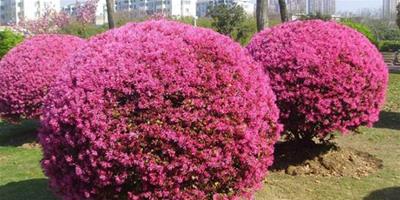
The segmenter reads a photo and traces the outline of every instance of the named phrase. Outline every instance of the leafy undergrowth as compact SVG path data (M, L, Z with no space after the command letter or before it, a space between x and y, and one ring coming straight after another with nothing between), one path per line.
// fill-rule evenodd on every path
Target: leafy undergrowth
M351 148L372 154L383 161L383 168L365 177L332 177L310 176L293 176L282 173L272 172L265 182L264 186L256 195L256 200L353 200L395 200L400 199L400 88L400 74L391 73L387 103L384 110L381 114L381 121L372 128L361 128L360 133L344 137L337 138L335 142L342 148ZM47 188L47 182L40 168L39 164L41 153L39 148L27 148L21 147L34 141L37 122L27 121L18 126L10 125L0 122L0 199L15 200L51 200L55 198Z

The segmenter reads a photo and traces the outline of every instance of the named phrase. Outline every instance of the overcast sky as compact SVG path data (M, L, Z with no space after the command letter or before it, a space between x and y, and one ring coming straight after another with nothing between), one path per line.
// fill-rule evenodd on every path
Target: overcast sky
M337 7L337 11L357 11L361 9L381 9L382 7L382 0L336 0Z
M76 0L61 0L61 5L70 4L76 2Z
M372 9L380 9L382 6L382 0L336 0L337 4L337 11L358 11L358 10L367 8ZM68 4L71 3L76 2L76 0L61 0L62 5ZM103 1L105 0L101 0Z

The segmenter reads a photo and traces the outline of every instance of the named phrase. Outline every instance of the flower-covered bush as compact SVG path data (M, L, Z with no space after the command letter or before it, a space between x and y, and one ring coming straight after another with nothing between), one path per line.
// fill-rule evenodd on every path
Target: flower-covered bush
M361 33L366 37L368 38L368 40L378 48L379 48L379 44L377 36L374 33L369 27L361 23L358 23L353 21L349 19L345 19L340 22L340 23L349 27Z
M273 146L279 136L281 127L277 122L279 115L274 96L268 84L269 80L262 70L240 46L226 37L207 29L195 28L175 22L160 20L128 25L108 32L91 39L88 44L66 62L65 70L56 81L47 98L40 139L44 152L42 166L54 191L64 199L230 199L242 197L249 198L265 177L273 158Z
M14 48L4 56L0 62L0 118L8 120L17 120L23 118L38 118L41 112L41 107L43 103L43 99L47 93L50 85L61 67L64 60L81 45L85 42L77 37L60 35L39 35L26 40Z
M284 125L286 136L293 139L309 139L315 136L323 138L333 131L339 131L345 133L362 125L371 125L378 120L380 109L384 101L387 84L388 72L382 57L374 45L369 42L367 38L358 32L334 22L325 22L317 20L299 21L288 23L263 31L255 36L247 48L256 61L260 62L271 79L271 86L277 96L277 103L280 110L280 120Z

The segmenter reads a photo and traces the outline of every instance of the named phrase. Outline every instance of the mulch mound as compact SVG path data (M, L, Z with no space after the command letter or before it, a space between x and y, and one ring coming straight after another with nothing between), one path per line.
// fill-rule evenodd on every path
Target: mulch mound
M30 149L41 148L41 145L39 143L35 142L30 142L32 143L25 143L18 147L21 148L26 149Z
M286 142L276 144L275 162L271 169L272 171L289 174L294 176L309 175L331 177L329 176L342 177L352 177L357 178L367 176L372 173L383 167L383 161L370 154L350 148L340 148L332 144L300 143L290 143Z

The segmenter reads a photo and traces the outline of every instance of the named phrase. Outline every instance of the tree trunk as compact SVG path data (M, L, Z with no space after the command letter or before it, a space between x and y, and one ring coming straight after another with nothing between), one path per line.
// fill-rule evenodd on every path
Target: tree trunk
M114 17L114 0L106 0L107 11L108 21L109 29L111 29L115 28Z
M279 0L278 3L279 1L280 14L282 23L287 22L288 20L287 8L285 0Z
M259 32L263 30L268 24L268 15L267 17L268 9L268 0L257 0L256 3L256 13L257 29Z
M396 19L396 23L399 28L400 28L400 3L398 3L396 7L397 12Z

